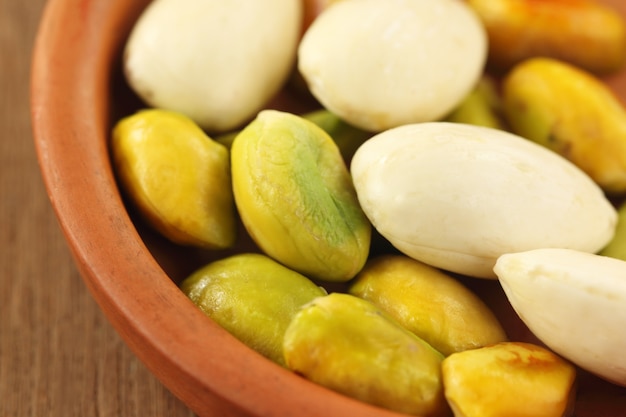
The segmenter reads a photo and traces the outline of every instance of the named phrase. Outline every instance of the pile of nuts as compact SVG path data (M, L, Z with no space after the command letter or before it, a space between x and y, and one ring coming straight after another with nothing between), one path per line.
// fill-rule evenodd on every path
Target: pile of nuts
M626 108L601 80L626 64L626 23L618 13L593 1L464 0L154 0L139 19L125 47L124 70L129 84L147 107L118 121L112 133L112 159L121 187L147 222L172 242L213 252L236 247L242 232L258 247L208 263L180 283L181 290L205 313L247 345L274 362L328 388L380 407L418 416L509 416L561 416L570 411L575 395L576 366L625 387L626 263L626 209L615 204L626 194ZM510 340L500 322L484 301L459 281L458 276L499 281L513 309L545 346ZM286 88L318 103L318 110L302 114L267 107ZM373 239L384 239L395 251L382 254L374 251Z

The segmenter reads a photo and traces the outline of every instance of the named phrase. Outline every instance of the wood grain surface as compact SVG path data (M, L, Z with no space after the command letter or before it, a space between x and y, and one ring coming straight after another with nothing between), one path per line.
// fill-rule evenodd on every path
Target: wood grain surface
M191 412L161 385L134 356L106 320L84 285L75 267L57 223L43 185L37 163L29 117L29 82L32 47L39 21L45 4L45 0L0 0L0 245L0 386L0 417L72 417L193 416Z

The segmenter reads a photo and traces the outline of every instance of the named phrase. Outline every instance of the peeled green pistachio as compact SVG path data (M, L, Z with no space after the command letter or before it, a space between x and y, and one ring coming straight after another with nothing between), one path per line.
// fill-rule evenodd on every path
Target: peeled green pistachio
M488 306L476 295L455 278L435 268L403 255L383 255L369 261L352 283L349 289L349 293L370 301L389 314L406 328L419 336L444 355L505 341L507 337L500 323Z
M369 253L371 234L371 226L360 208L348 170L336 145L327 133L313 123L293 114L272 110L264 110L235 138L231 150L231 157L234 197L242 220L251 237L265 253L287 266L309 277L329 281L348 281L363 267Z
M365 142L356 152L351 162L351 171L360 204L375 228L397 248L409 256L439 268L475 277L495 278L493 267L499 255L544 247L567 247L589 252L597 252L613 238L617 217L615 209L598 186L582 171L564 158L538 144L501 130L456 123L434 122L402 126L379 134Z
M283 336L288 325L296 311L303 305L320 296L326 294L324 290L305 277L260 254L244 253L213 262L196 271L181 283L180 288L199 308L216 322L248 346L277 363L284 365L282 348Z
M158 109L140 111L119 121L115 126L111 143L113 162L122 187L146 220L156 229L169 239L177 243L215 249L227 248L234 244L236 236L235 209L231 183L229 153L227 149L207 136L192 120L181 114Z
M443 361L442 368L445 395L456 417L564 417L570 415L575 394L576 371L574 366L545 348L530 343L507 342L452 354Z
M242 0L234 1L212 0L156 0L150 3L133 28L124 52L124 70L129 84L138 95L151 106L169 109L184 113L206 130L215 133L235 129L249 120L274 97L286 82L295 63L297 46L301 35L303 14L303 2L291 0Z
M304 118L312 122L324 130L333 140L337 145L345 161L349 163L353 155L361 144L372 136L372 133L361 130L347 123L337 116L325 109L320 109L300 115ZM215 140L222 144L230 149L234 140L241 131L236 131L216 136Z
M338 2L327 9L315 19L304 35L298 49L298 67L311 92L326 108L351 124L364 130L376 132L404 124L436 120L450 112L472 88L483 72L487 51L487 36L482 24L465 2L454 0L348 0Z
M396 411L425 417L446 415L448 409L443 396L440 367L443 356L424 341L405 329L370 302L348 294L332 293L326 296L317 298L303 307L294 317L285 334L284 349L286 366L308 379L328 388L368 403Z
M626 261L568 249L546 248L524 252L501 255L494 269L511 304L520 317L537 337L553 350L586 370L614 383L626 386L626 364L624 357L626 346Z

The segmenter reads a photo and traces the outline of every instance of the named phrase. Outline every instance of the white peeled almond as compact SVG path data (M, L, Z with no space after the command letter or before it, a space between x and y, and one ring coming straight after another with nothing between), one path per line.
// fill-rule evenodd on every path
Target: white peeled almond
M149 105L183 113L207 130L214 132L222 132L234 129L251 119L283 87L295 64L297 46L301 35L303 6L301 0L155 0L150 4L137 21L126 45L124 63L125 74L131 87Z
M624 357L626 346L626 262L612 258L568 249L547 248L519 253L505 254L499 258L494 269L511 304L520 317L534 334L551 349L586 370L619 385L626 386L626 361Z
M403 124L437 120L446 115L469 93L483 72L487 50L487 38L483 25L466 3L456 0L342 0L324 10L306 31L298 49L298 68L314 96L327 108L350 123L365 130L380 131Z
M410 257L446 270L474 277L495 278L493 267L499 255L545 247L566 247L588 252L599 251L613 236L617 219L616 211L596 184L576 166L555 153L527 140L501 130L455 123L431 122L403 126L375 135L359 148L352 159L351 170L359 202L375 228L398 249Z

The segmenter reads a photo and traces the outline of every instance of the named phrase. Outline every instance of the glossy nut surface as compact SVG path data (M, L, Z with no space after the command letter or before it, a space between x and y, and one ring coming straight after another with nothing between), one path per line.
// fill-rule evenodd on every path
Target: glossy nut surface
M153 109L140 111L119 121L113 129L111 141L111 151L116 173L127 195L139 209L143 216L152 226L169 239L179 244L215 249L224 249L234 245L237 231L230 171L230 156L227 149L207 136L202 129L185 115L165 110Z
M575 367L547 349L533 344L514 342L508 342L453 354L444 360L442 367L446 397L454 411L455 417L504 417L513 415L521 417L564 417L571 414L571 403L576 393L575 386L576 372Z
M493 267L500 254L542 247L570 247L589 252L599 251L612 238L617 218L616 211L599 187L581 170L561 156L522 137L497 129L447 122L434 122L406 125L377 134L358 149L352 160L351 171L360 204L375 228L404 254L441 269L481 278L495 278Z
M348 281L361 269L369 254L371 226L358 203L354 187L338 147L323 129L300 116L273 110L266 110L237 135L231 149L233 187L236 204L244 225L254 240L265 253L291 268L309 277L326 281Z
M247 345L277 363L284 364L282 346L284 333L294 315L302 306L315 298L327 294L324 290L305 277L279 264L270 258L261 254L250 253L234 255L211 263L199 269L181 283L181 290L207 315Z
M326 296L317 298L303 307L294 317L287 329L284 341L285 362L290 369L319 384L365 402L407 414L426 416L444 416L448 409L443 396L443 387L441 381L441 362L444 356L424 341L405 329L370 302L348 294L332 293Z
M601 80L588 72L566 63L557 60L545 58L535 58L520 63L508 73L503 82L503 99L506 118L513 131L548 148L570 160L584 171L608 193L619 194L626 192L626 142L622 139L626 134L626 110L623 104Z
M475 294L455 278L433 267L403 255L378 256L370 261L351 283L349 290L350 294L366 299L388 313L406 328L417 335L446 356L452 353L505 341L507 337L497 318L485 303Z

